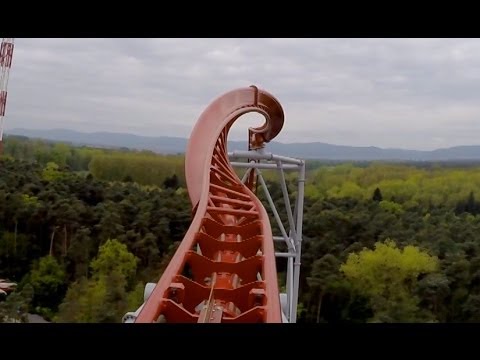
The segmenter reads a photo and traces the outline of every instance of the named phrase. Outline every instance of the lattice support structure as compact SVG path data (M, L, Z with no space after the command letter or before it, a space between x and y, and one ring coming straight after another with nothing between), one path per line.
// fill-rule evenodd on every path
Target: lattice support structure
M10 69L12 64L14 44L14 38L3 38L2 42L0 46L0 154L2 153L3 147L3 130L4 118L6 109L7 95L7 91L9 76Z
M296 322L299 286L299 280L301 261L302 233L303 221L304 186L305 180L305 161L299 159L276 155L271 153L265 152L263 148L255 151L241 151L229 152L232 167L247 169L242 180L245 182L249 178L251 173L255 173L261 186L267 200L270 209L274 217L280 231L279 235L273 236L273 240L277 242L285 242L288 252L275 252L275 257L287 258L286 293L280 294L282 305L282 312L284 316L284 322ZM286 230L277 208L271 196L264 178L262 175L262 170L277 170L282 191L284 206L286 211L288 222L288 227ZM293 171L298 173L296 197L293 212L291 206L290 197L285 178L285 171ZM245 158L250 162L234 162Z

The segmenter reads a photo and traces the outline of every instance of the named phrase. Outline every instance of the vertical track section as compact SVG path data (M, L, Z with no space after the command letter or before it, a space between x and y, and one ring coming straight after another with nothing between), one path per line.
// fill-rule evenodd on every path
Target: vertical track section
M185 165L187 186L194 213L192 222L183 240L157 284L136 318L135 323L165 322L170 323L278 323L282 322L272 233L268 215L262 204L249 187L238 178L229 161L227 153L227 137L232 124L242 115L249 112L258 112L265 117L265 124L257 128L249 128L249 148L259 148L274 138L283 127L284 113L279 101L266 91L251 86L230 91L213 101L201 115L194 128L187 147Z

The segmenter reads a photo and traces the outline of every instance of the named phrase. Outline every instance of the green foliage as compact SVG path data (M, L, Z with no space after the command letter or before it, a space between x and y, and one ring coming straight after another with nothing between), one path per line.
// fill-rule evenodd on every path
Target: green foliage
M418 311L418 300L414 293L419 275L436 272L439 267L437 258L429 255L418 248L410 245L403 248L403 250L399 249L393 241L388 240L383 243L375 243L375 250L364 249L358 253L349 254L346 263L341 265L340 269L351 283L354 289L363 295L369 298L375 314L374 321L414 321Z
M377 187L374 192L372 198L373 201L381 202L383 199L383 197L379 188Z
M145 287L143 283L139 282L131 292L130 293L129 292L127 297L128 309L138 309L142 304L144 300L144 291Z
M85 278L81 278L80 280L75 282L69 287L64 300L60 306L58 315L54 319L55 322L71 322L80 323L99 322L105 318L105 312L110 312L110 308L111 304L105 304L107 289L107 284L104 279L96 281L90 281Z
M401 204L410 201L414 201L421 204L439 206L444 205L452 207L461 201L467 202L470 193L480 193L480 166L475 166L460 168L452 168L440 166L423 167L412 164L407 165L378 163L371 163L365 166L354 166L353 164L331 165L322 166L313 170L308 174L306 187L309 193L313 193L315 198L319 198L327 196L340 197L354 197L360 200L372 199L377 188L381 190L382 200L393 200ZM376 202L380 199L377 193ZM312 189L317 189L318 193ZM477 205L476 209L480 209Z
M313 289L317 289L322 292L326 292L329 287L334 287L337 282L341 281L340 274L338 270L340 264L338 260L332 254L328 254L313 262L311 273L311 276L307 278L308 285Z
M54 162L49 162L44 169L42 174L42 178L47 181L52 181L56 180L60 178L62 174L59 170L59 166Z
M58 143L53 146L52 154L52 158L53 162L61 166L65 166L67 164L67 160L70 155L71 148L67 145L62 143Z
M89 170L93 175L99 179L110 181L118 181L126 179L131 179L139 184L146 185L155 185L159 187L174 188L185 185L184 178L184 162L183 157L177 156L166 156L145 152L134 153L128 152L106 153L93 156L89 166Z
M0 160L0 276L20 283L17 295L31 285L32 273L36 291L26 309L65 321L119 322L125 311L135 310L143 298L143 283L158 280L191 223L191 206L185 185L183 156L160 156L151 152L78 147L10 136L5 143L6 154ZM419 321L474 322L479 319L478 297L480 290L480 204L477 200L480 189L480 164L389 164L380 162L339 164L334 162L308 161L305 192L304 221L304 238L301 263L299 321L312 322ZM409 277L403 271L386 271L398 288L384 285L385 292L377 295L361 290L339 270L341 263L347 263L350 254L360 254L364 248L371 249L388 239L395 239L402 258L408 245L438 258L436 271ZM284 202L276 171L264 170L264 175L274 202L279 206ZM293 199L296 189L296 180L293 173L285 177ZM41 268L38 260L51 253L55 262ZM118 244L102 252L98 250L111 239L118 239ZM3 307L17 302L16 295L0 302ZM275 220L269 213L274 235L280 235ZM387 282L371 277L376 289ZM277 268L283 274L286 266L279 259ZM125 249L137 259L134 266ZM58 269L64 270L63 285L60 278ZM259 198L266 204L264 194L259 190ZM285 221L286 213L280 208L280 215ZM57 313L56 304L62 303L61 311Z
M317 199L321 197L321 194L318 188L313 184L306 184L304 190L305 197L312 199Z
M397 203L391 201L385 200L383 200L379 202L379 206L384 210L391 213L396 214L401 214L403 213L403 209L401 205Z
M21 290L17 290L8 295L5 301L0 301L0 323L7 322L20 322L24 323L29 321L27 316L30 310L34 291L31 285L26 285Z
M450 294L449 279L442 273L430 273L418 282L417 291L425 308L432 312L436 319L442 322L446 321L445 316L447 310L445 306L445 301Z
M37 197L28 195L29 194L23 194L22 196L22 200L24 204L27 208L34 208L39 205L38 199Z
M109 240L100 247L98 257L92 261L91 266L93 270L92 278L88 280L84 278L72 284L67 293L64 301L60 306L58 317L54 320L58 322L119 322L124 314L128 310L130 305L140 306L142 298L139 299L141 289L139 284L129 293L129 280L134 276L137 266L135 256L128 251L126 246L115 240Z
M108 276L112 274L117 273L125 278L125 280L129 280L134 277L137 266L137 260L133 254L128 251L126 245L121 243L116 240L109 240L100 247L98 257L92 261L91 266L93 270L93 277L98 278L104 276Z
M469 320L466 321L478 323L479 321L480 323L480 294L471 294L467 299L463 306L462 305L462 310L464 314L464 318Z
M65 291L66 275L64 270L55 258L51 256L45 256L47 257L40 258L39 261L34 263L29 278L29 283L33 288L34 292L33 301L33 306L44 307L55 310L59 303L59 299L63 297Z
M306 310L304 305L302 304L304 303L298 303L297 308L297 318L303 318L301 317L305 316Z
M174 174L170 177L168 177L164 180L163 185L166 189L170 188L175 190L179 188L180 184L179 185L179 180L176 174Z
M344 198L361 198L363 195L363 191L360 186L359 186L355 183L351 181L347 181L345 182L339 186L335 186L329 190L327 192L327 196L331 197Z
M319 300L317 307L316 322L320 322L323 299L325 295L336 293L338 288L344 286L342 277L339 271L340 262L336 257L330 254L326 254L321 258L313 262L311 274L306 280L311 290L311 295L317 295Z

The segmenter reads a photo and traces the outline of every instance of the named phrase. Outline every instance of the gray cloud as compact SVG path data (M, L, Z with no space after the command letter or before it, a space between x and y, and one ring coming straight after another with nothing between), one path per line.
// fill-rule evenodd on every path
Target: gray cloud
M425 149L468 144L480 144L480 39L16 39L6 115L6 130L16 127L33 128L68 128L83 131L113 131L155 136L164 135L188 137L200 113L217 96L234 88L254 84L274 94L283 105L286 115L285 128L276 140L286 142L318 141L346 145ZM232 138L244 139L246 126L237 125L232 131ZM244 124L252 125L259 122L250 116Z

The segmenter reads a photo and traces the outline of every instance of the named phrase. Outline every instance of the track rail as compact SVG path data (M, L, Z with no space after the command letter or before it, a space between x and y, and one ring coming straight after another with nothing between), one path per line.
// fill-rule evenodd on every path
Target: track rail
M259 322L278 323L282 322L273 241L270 223L266 210L252 191L255 181L251 178L244 185L234 171L227 156L227 136L232 125L240 116L250 112L259 112L266 120L263 126L249 129L249 149L261 148L278 134L283 127L284 115L281 105L271 94L254 86L230 91L213 101L201 115L194 128L187 147L185 165L187 186L194 213L192 222L183 240L163 274L137 316L135 323L165 322L170 323L255 323Z

